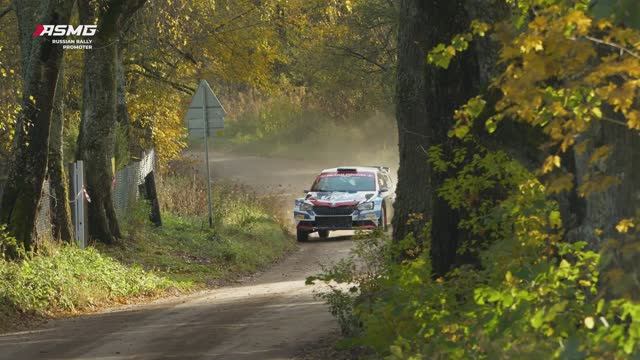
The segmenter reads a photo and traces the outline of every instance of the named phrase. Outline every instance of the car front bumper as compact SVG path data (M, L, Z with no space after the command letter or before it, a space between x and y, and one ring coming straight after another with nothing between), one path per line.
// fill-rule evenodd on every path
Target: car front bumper
M373 210L369 211L354 212L352 215L336 216L328 216L316 215L312 212L294 211L294 217L297 229L302 229L310 231L327 230L373 230L379 227L379 219L381 215L380 211Z

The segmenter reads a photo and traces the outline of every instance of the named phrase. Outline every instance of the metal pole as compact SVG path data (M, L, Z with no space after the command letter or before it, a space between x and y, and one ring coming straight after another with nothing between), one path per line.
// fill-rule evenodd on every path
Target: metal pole
M208 149L208 137L209 127L206 96L206 90L203 85L203 107L204 123L205 127L204 131L205 151L206 172L207 176L207 181L208 205L209 227L213 227L212 207L211 188L210 173L210 169Z
M74 166L74 184L75 204L74 208L75 218L75 233L78 246L83 250L86 246L86 240L85 207L84 180L84 171L83 160L78 160Z

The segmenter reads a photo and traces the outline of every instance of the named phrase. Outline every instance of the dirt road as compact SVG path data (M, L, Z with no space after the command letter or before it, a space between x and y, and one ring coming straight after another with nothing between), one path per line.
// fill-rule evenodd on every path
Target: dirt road
M325 241L316 240L300 246L298 250L269 270L238 286L208 291L189 296L162 300L151 304L126 307L88 316L52 321L37 330L0 335L0 359L24 360L31 359L294 359L301 348L336 329L337 325L323 304L312 296L313 288L304 285L305 278L320 271L319 263L328 263L348 255L352 242L348 237L338 236ZM276 192L290 200L309 185L317 171L326 164L310 164L306 162L245 156L239 157L217 154L211 160L214 176L253 185L262 193Z

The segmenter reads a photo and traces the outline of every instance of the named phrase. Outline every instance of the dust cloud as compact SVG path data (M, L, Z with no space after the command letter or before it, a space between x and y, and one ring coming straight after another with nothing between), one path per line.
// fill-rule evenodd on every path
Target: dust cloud
M399 161L398 150L398 134L395 119L392 115L379 112L358 121L333 121L320 124L314 127L298 140L291 139L292 145L287 151L294 158L319 160L322 164L331 164L335 166L388 166L391 170L392 174L396 174Z

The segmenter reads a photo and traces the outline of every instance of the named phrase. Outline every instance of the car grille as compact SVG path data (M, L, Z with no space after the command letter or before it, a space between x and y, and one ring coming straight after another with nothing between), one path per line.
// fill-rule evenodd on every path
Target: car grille
M347 215L351 215L355 210L355 206L341 206L337 207L317 206L313 206L313 210L316 215L328 215L332 216Z
M335 216L325 217L319 216L315 218L316 222L316 226L321 227L351 228L352 226L352 220L351 216Z

